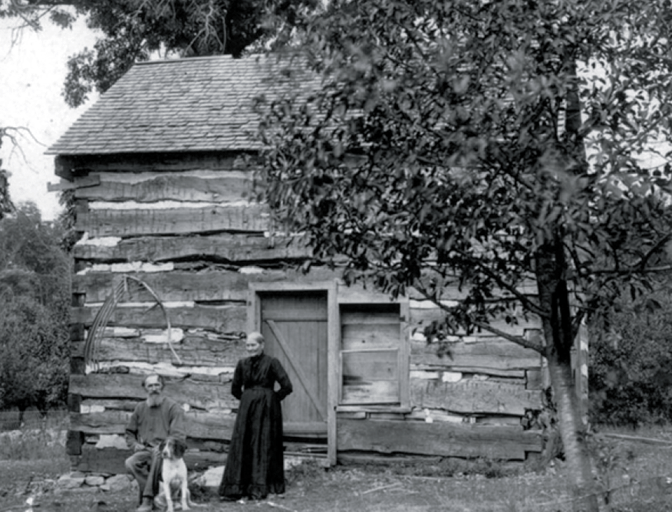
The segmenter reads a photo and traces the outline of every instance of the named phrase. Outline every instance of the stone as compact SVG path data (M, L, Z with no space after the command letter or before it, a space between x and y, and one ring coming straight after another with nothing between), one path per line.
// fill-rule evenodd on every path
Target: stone
M84 483L89 486L99 486L104 484L105 482L105 478L101 476L95 475L91 475L86 477Z
M121 474L109 477L101 487L101 489L112 492L123 491L121 490L131 489L133 481L129 475Z
M83 485L85 481L85 475L79 472L70 472L72 473L62 475L58 480L57 485L62 488L67 489L73 489L79 487Z
M299 465L305 461L305 459L300 457L295 457L285 456L284 459L284 470L287 471L295 466Z
M108 448L114 448L122 450L126 450L128 449L125 438L119 435L106 435L104 434L99 436L99 439L95 445L97 449Z
M209 488L216 488L220 485L222 478L224 470L224 466L216 466L211 468L206 471L197 479L197 483L200 487Z

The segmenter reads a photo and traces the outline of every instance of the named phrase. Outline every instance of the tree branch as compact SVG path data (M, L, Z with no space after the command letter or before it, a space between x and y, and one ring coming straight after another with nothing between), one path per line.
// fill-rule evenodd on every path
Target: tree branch
M524 336L515 336L500 330L492 326L486 322L474 321L473 324L483 330L485 330L505 339L526 348L534 350L543 356L546 356L546 347L527 340Z

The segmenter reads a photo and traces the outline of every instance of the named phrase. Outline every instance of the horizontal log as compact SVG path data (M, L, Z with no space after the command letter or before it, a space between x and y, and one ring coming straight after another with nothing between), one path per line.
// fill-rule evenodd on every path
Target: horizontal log
M100 181L100 175L89 175L98 178L99 185L85 188L78 188L75 193L76 199L83 199L112 202L117 201L155 202L168 200L224 203L251 199L254 193L254 181L252 172L240 171L220 171L217 178L204 178L192 175L156 174L152 177L138 182L130 183L119 181ZM76 185L81 180L75 180Z
M82 432L87 435L124 435L126 426L131 415L129 411L106 411L86 414L70 413L70 430ZM230 441L235 419L235 415L189 412L185 414L187 438L220 440Z
M81 401L79 411L72 411L75 412L80 412L84 414L95 412L102 412L106 410L111 410L132 412L138 404L138 400L110 399L103 399L89 398Z
M254 169L255 155L238 152L225 153L219 152L186 153L182 152L168 153L156 153L113 155L86 155L72 156L60 155L55 158L56 175L71 180L76 180L85 177L91 172L176 172L196 170L249 170Z
M61 181L61 182L56 184L48 183L47 185L47 189L49 192L53 192L69 190L75 190L79 188L93 187L100 184L101 182L100 176L90 175L77 179L76 182Z
M461 284L458 277L454 276L451 278L446 278L442 279L442 292L438 300L449 302L466 298L469 292L468 286ZM527 278L518 283L516 289L518 293L530 297L536 297L538 289L536 282L533 278ZM436 281L437 277L436 273L432 270L426 270L422 279L426 289L432 289L439 284ZM413 287L409 287L407 291L409 298L424 302L428 301L426 295ZM509 291L495 288L493 291L493 296L502 297L513 297Z
M90 374L86 375L70 375L69 393L79 395L83 398L116 399L129 399L142 400L146 398L146 394L142 384L144 375L122 374ZM189 378L182 380L167 379L164 394L180 404L187 404L193 409L209 410L214 409L233 409L238 407L238 401L231 395L229 383L198 382Z
M166 308L172 327L191 328L191 329L200 328L214 330L220 333L238 333L245 332L247 328L246 307L242 305L204 306L196 304L192 307L182 307ZM159 307L154 307L149 310L145 307L117 307L110 316L108 326L116 326L153 328L167 328L165 316ZM91 326L100 307L71 308L71 322Z
M338 302L342 304L351 302L353 298L366 305L377 302L382 296L358 286L345 286L340 279L341 271L315 266L307 272L293 268L284 270L272 269L261 269L257 272L248 273L220 270L195 273L186 271L147 272L126 274L103 271L92 271L74 276L73 289L76 294L86 294L87 303L104 301L125 275L139 278L153 289L163 302L192 300L197 302L218 301L243 301L249 298L250 283L291 283L293 291L295 283L310 285L317 282L322 283L337 280L339 284L338 289ZM140 285L130 283L123 296L123 301L140 302L153 299L147 290ZM351 304L347 308L356 307Z
M93 445L85 445L82 450L81 456L77 457L77 461L73 469L77 471L104 474L123 474L127 472L123 461L133 453L129 450L123 450L115 448L97 448ZM184 455L184 459L189 471L199 472L204 471L212 467L225 465L227 458L227 453L209 450L192 449L190 445L199 443L187 442L190 447ZM304 443L285 443L285 457L293 455L309 455L313 458L319 457L326 448Z
M513 416L480 416L476 418L476 423L480 425L498 425L517 426L521 426L521 418Z
M187 439L200 440L231 441L235 419L235 414L192 412L185 413ZM70 413L70 430L74 432L81 432L87 435L124 435L126 425L132 413L127 411L106 411L86 414ZM298 423L285 423L283 425L283 433L286 438L294 438L311 437L315 438L326 437L327 429L326 423L320 422Z
M504 384L495 382L473 380L456 382L446 382L422 380L412 380L411 385L411 404L416 407L444 409L451 412L465 414L503 414L523 416L527 409L541 410L541 397L539 391L525 389L523 385Z
M335 279L337 274L327 268L314 270L307 274L293 270L282 270L266 269L261 272L247 274L234 271L221 270L195 273L182 271L119 274L108 272L90 272L73 277L73 292L86 294L86 303L102 303L115 290L125 275L137 278L150 287L163 302L184 301L206 302L211 301L246 301L249 297L250 283L278 283L282 282L305 283ZM144 286L130 280L122 296L122 302L150 302L155 300Z
M446 422L402 421L391 421L353 420L339 419L337 427L338 451L369 451L387 454L395 453L469 458L480 457L509 460L525 460L525 452L540 452L542 440L540 431L525 431L520 427L471 425Z
M430 325L433 321L442 322L445 318L445 312L438 307L425 307L421 308L415 307L413 301L409 310L410 321L415 325L417 325L420 331L425 327ZM499 318L490 319L489 325L494 328L504 332L515 336L519 336L523 335L524 331L530 329L538 329L540 325L539 321L535 319L526 319L521 316L517 316L515 324L507 323L505 319ZM483 329L471 335L492 336L494 335ZM452 290L445 292L449 297ZM456 295L459 292L455 291Z
M459 371L443 371L442 374L447 379L453 375L457 376L467 374L481 374L490 377L497 377L509 379L525 379L525 370L511 370L481 367L476 367L462 366ZM435 365L418 365L412 364L411 371L415 373L415 378L436 379L438 377L432 377L431 374L440 371ZM421 373L426 373L426 376L422 376ZM446 360L450 363L450 358ZM413 374L410 378L414 378Z
M72 431L81 432L85 434L106 435L123 435L127 424L131 415L130 411L105 411L85 414L81 413L70 413L70 428Z
M251 206L222 206L199 208L118 210L110 209L91 210L77 215L76 226L77 231L86 231L92 237L180 234L212 233L228 231L241 232L264 232L270 229L270 219L267 206L249 205Z
M133 453L129 450L122 450L114 448L103 448L99 449L92 445L85 445L82 449L82 453L77 462L74 468L76 471L106 474L125 474L126 471L124 463L125 459ZM200 451L188 450L183 457L189 470L194 471L203 471L213 466L224 465L228 454L209 451Z
M233 342L225 342L209 339L204 336L187 335L180 343L173 343L173 349L178 355L183 366L226 367L234 367L240 359L247 356L243 341ZM96 358L97 362L110 361L132 361L136 363L145 363L154 364L162 362L173 362L177 361L167 343L146 343L140 338L114 338L104 337L97 340ZM71 355L78 357L83 357L83 343L71 348Z
M241 234L225 234L209 235L199 236L188 235L171 237L149 237L125 239L121 240L114 246L96 245L94 241L74 245L73 254L76 259L103 262L128 262L143 261L159 262L198 258L216 261L243 262L254 262L306 258L312 251L296 238L285 239Z
M446 411L433 409L434 410L416 408L411 412L406 414L405 418L409 420L414 420L439 422L468 423L471 417L457 414L447 413ZM521 419L516 418L517 422Z
M423 464L427 465L440 463L442 457L438 457L422 455L383 455L375 453L349 452L338 452L337 462L341 465L372 465L388 467L392 464L410 464L414 465Z
M451 357L447 356L439 357L437 353L437 345L414 340L411 341L411 363L417 365L433 365L452 369L456 371L464 371L463 368L471 367L480 368L491 368L501 370L518 370L539 369L541 365L541 356L536 351L524 348L509 341L493 337L470 343L458 342L450 345Z

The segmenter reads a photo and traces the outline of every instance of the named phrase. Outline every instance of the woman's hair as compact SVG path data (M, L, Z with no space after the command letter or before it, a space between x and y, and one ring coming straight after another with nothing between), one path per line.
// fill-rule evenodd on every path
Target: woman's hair
M265 343L265 341L264 337L261 333L257 331L252 331L254 332L250 332L247 336L247 339L256 341L261 344Z

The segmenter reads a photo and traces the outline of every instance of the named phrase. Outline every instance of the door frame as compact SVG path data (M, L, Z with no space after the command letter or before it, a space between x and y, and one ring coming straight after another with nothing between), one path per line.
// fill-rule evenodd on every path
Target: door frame
M249 296L247 306L247 320L248 332L261 330L261 302L259 294L266 292L304 292L325 291L327 295L327 366L328 370L327 383L327 463L331 466L336 464L337 454L337 436L336 409L338 404L339 382L339 363L340 327L339 310L337 297L338 289L336 280L307 283L273 282L255 282L249 283Z

